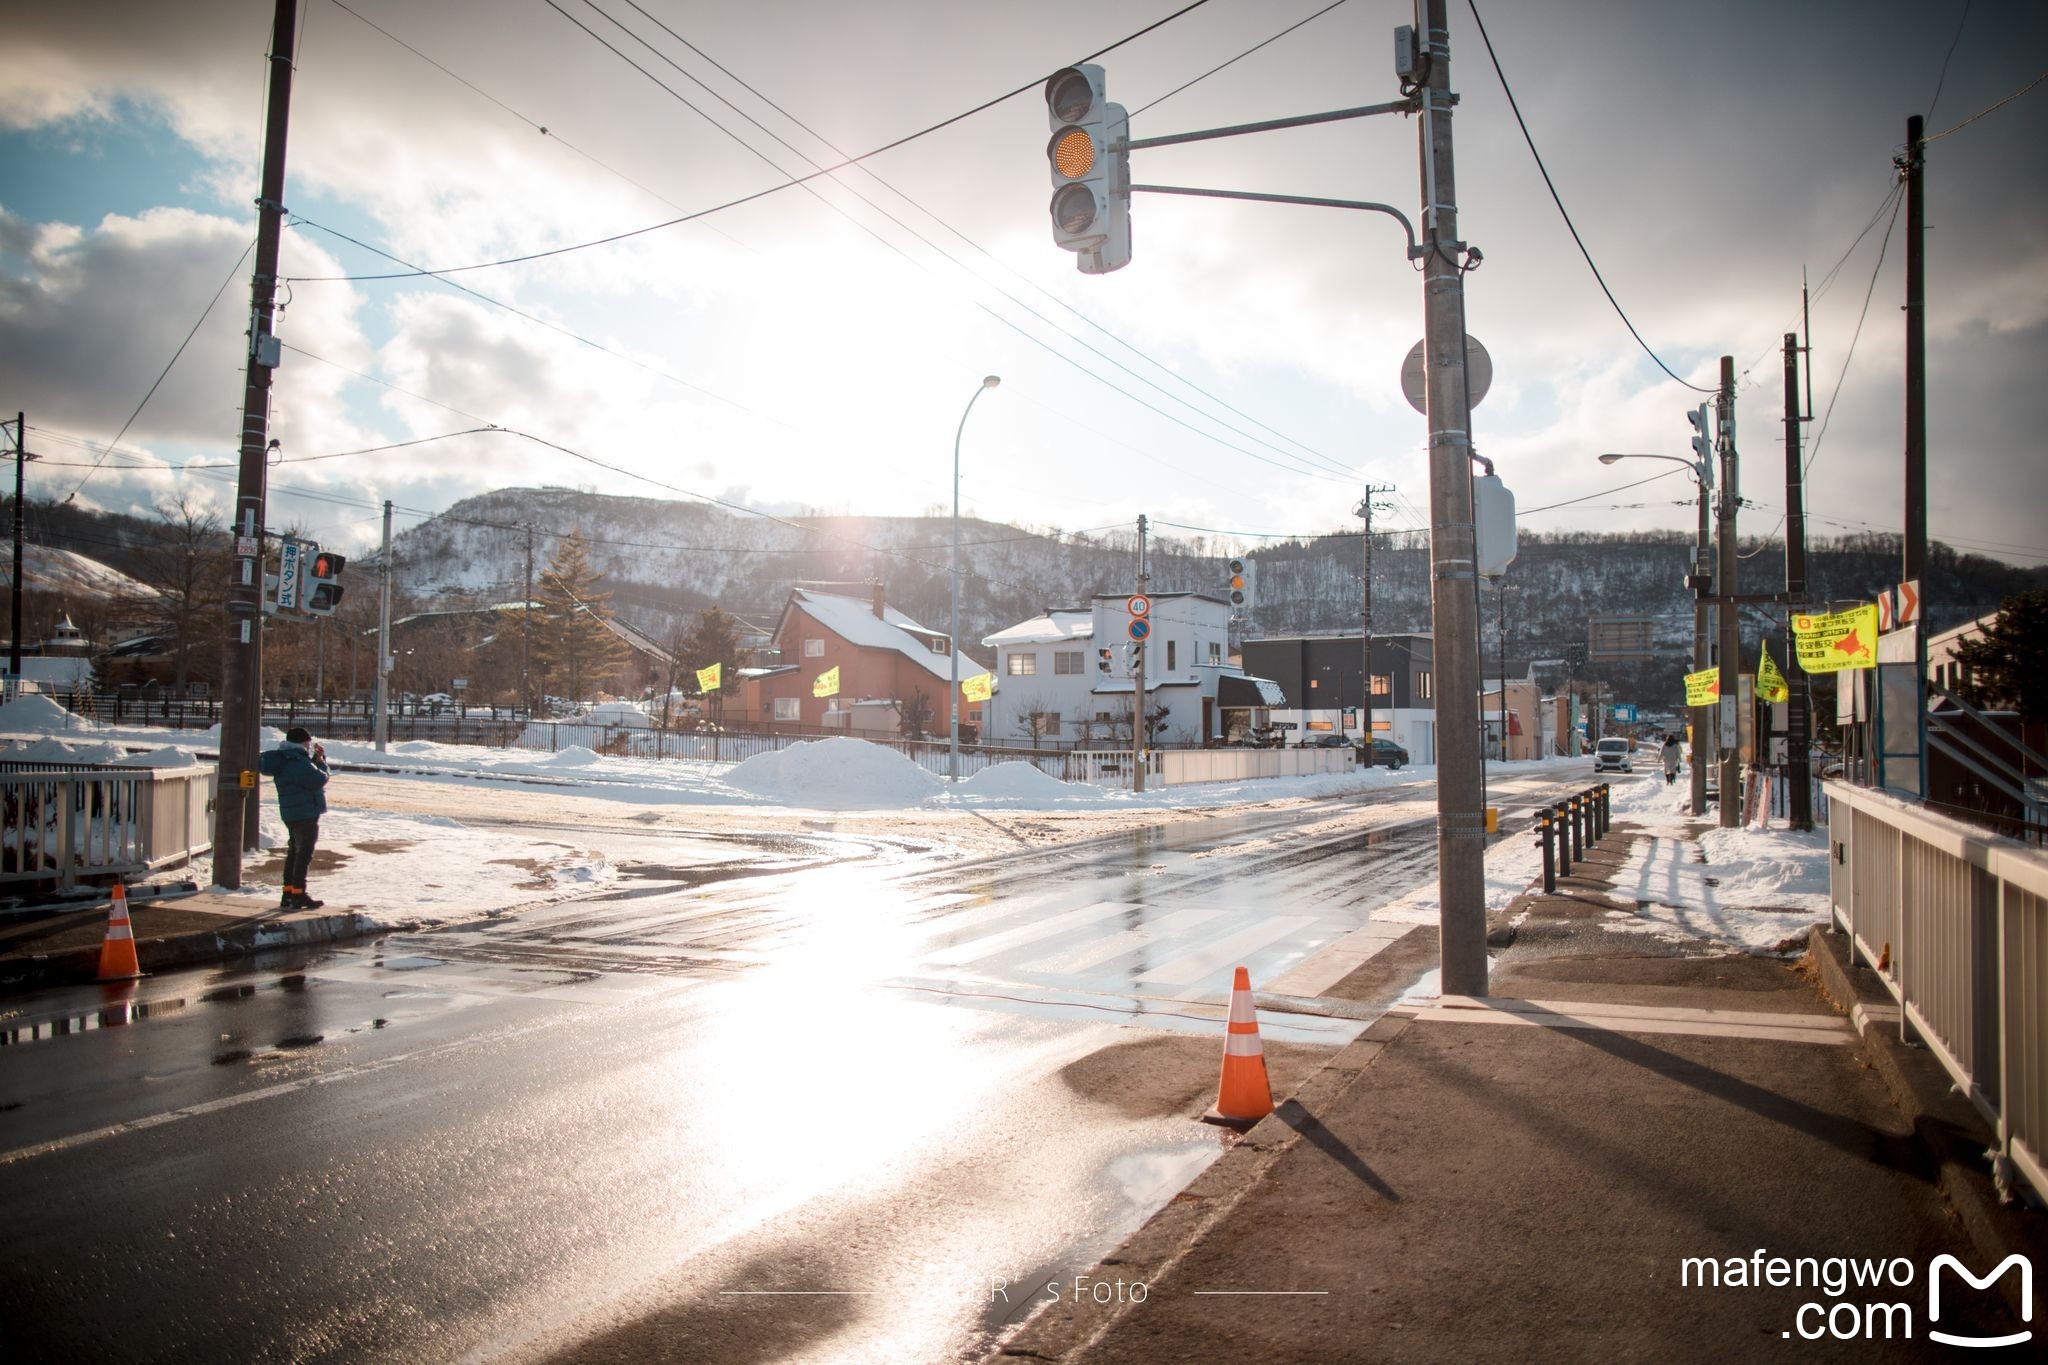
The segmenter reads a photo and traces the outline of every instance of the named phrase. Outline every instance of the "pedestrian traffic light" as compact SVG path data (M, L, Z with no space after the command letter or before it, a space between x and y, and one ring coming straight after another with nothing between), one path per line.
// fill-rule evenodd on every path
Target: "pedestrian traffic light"
M317 549L311 557L308 578L312 588L305 596L305 610L310 614L333 615L343 594L343 586L339 581L346 564L346 557L336 553Z
M1688 420L1695 433L1691 439L1691 446L1697 458L1710 469L1713 452L1713 444L1709 420L1709 407L1703 403L1687 413Z
M1096 650L1097 658L1097 668L1099 673L1108 674L1112 671L1113 651L1109 648L1100 648Z
M1245 562L1241 559L1231 559L1228 564L1229 577L1228 584L1228 601L1235 606L1245 603L1245 592L1247 583Z
M1077 266L1084 273L1106 273L1128 264L1130 257L1128 139L1128 118L1124 107L1104 101L1104 70L1095 64L1082 64L1059 71L1046 82L1045 92L1052 135L1046 147L1053 193L1049 206L1055 243L1077 254Z

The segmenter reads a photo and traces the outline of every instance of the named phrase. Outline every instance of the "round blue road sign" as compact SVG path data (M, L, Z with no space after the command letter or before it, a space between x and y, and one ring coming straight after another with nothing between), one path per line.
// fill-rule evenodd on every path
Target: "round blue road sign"
M1143 641L1150 635L1151 625L1148 619L1143 617L1136 617L1129 622L1128 631L1130 638L1136 641Z

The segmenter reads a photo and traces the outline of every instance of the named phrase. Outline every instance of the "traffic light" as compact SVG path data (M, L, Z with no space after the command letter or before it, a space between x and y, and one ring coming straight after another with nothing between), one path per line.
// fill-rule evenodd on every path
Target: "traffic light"
M1077 266L1084 273L1106 273L1128 264L1130 257L1128 138L1128 118L1124 107L1104 101L1104 70L1095 64L1082 64L1059 71L1046 82L1045 93L1052 135L1046 147L1053 193L1049 206L1055 243L1077 254Z
M1100 648L1096 650L1097 658L1097 668L1099 673L1108 674L1112 672L1113 651L1109 648Z
M319 549L311 556L308 574L310 589L304 596L305 610L310 614L333 615L345 589L339 581L347 560L340 554Z
M1703 403L1687 413L1688 421L1694 430L1691 446L1697 458L1710 469L1714 449L1709 420L1709 406Z
M1231 559L1228 564L1229 575L1228 586L1228 600L1234 606L1244 605L1247 582L1245 562L1241 559Z

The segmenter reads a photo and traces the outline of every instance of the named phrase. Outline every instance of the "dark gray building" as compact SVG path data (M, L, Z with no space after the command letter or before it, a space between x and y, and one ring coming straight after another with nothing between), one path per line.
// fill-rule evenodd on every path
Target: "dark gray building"
M1272 710L1274 722L1295 727L1294 741L1309 733L1338 732L1360 739L1363 722L1359 709L1366 685L1361 635L1272 638L1243 642L1241 655L1245 672L1277 682L1287 698L1287 708ZM1402 745L1416 764L1435 763L1433 637L1421 634L1375 635L1372 645L1372 702L1374 734Z

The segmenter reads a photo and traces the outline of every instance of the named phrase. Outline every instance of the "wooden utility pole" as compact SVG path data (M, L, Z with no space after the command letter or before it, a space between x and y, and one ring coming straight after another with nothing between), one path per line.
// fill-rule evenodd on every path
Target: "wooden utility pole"
M1371 655L1373 631L1372 600L1373 513L1388 509L1386 504L1376 505L1373 500L1377 495L1396 491L1393 485L1368 485L1354 513L1363 519L1362 636L1362 697L1360 711L1363 734L1363 766L1373 766L1375 759L1373 744L1372 660Z
M1914 624L1913 701L1917 763L1915 794L1924 800L1927 794L1926 683L1925 629L1928 605L1924 573L1928 549L1927 494L1925 288L1923 167L1924 163L1924 119L1919 114L1908 118L1904 172L1907 227L1906 235L1904 501L1903 582L1918 582L1921 590L1920 621ZM1876 673L1882 679L1886 665L1880 660ZM1881 700L1885 690L1880 683L1874 690Z
M255 768L261 712L261 654L263 619L263 559L270 387L279 351L272 331L282 219L286 152L297 0L276 0L271 43L266 133L260 187L258 235L252 289L237 496L233 525L235 552L226 601L227 637L224 648L219 772L213 840L213 881L224 889L240 888L243 849L255 846L258 805Z
M7 679L14 685L19 686L21 674L23 619L24 499L24 466L28 456L25 443L25 413L18 411L15 427L16 441L16 473L13 518L13 551L10 612L11 621Z
M381 578L379 611L378 654L376 662L374 696L375 716L373 726L376 747L379 752L387 751L389 731L390 671L393 655L390 638L392 598L392 527L393 503L387 499L383 505L383 529L380 557Z
M1716 439L1721 466L1717 526L1718 547L1719 643L1717 658L1720 679L1719 730L1718 810L1720 827L1733 828L1741 824L1742 808L1739 736L1740 617L1736 599L1738 591L1737 518L1739 506L1739 490L1735 416L1734 357L1722 356L1716 407Z
M1797 604L1805 595L1805 516L1803 504L1802 424L1811 418L1801 407L1799 381L1799 337L1795 332L1784 335L1784 397L1786 464L1785 591L1789 603ZM1790 823L1795 830L1813 829L1812 797L1810 788L1811 696L1809 675L1798 664L1792 635L1787 631L1783 672L1787 685L1787 757Z
M521 698L527 708L527 717L530 722L536 714L530 681L531 623L533 592L534 528L530 522L524 525L525 537L525 572L521 614L522 630L521 675Z
M1148 639L1135 639L1132 644L1133 716L1133 792L1145 791L1147 751L1146 736L1146 659ZM1134 590L1137 595L1149 598L1149 573L1146 560L1148 517L1142 513L1137 520L1137 559ZM1148 629L1151 618L1148 614L1144 619Z
M1476 568L1463 281L1466 245L1458 239L1452 137L1454 99L1450 87L1447 0L1416 0L1417 39L1427 76L1418 91L1425 321L1424 355L1429 441L1432 589L1436 707L1438 880L1440 901L1441 987L1444 994L1482 996L1487 993L1483 814L1479 754Z

